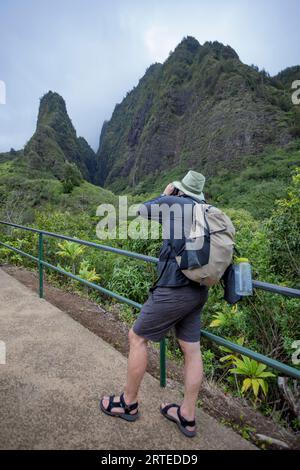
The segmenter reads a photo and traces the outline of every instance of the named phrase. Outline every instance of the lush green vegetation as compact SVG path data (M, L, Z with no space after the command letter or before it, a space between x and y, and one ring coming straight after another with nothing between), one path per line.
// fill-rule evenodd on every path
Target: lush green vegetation
M293 352L292 343L300 337L300 313L298 300L286 298L261 291L256 291L253 297L242 301L236 308L229 307L222 298L222 290L219 286L211 290L211 294L203 315L203 327L211 330L220 335L289 364ZM255 278L271 282L295 286L299 278L299 262L300 248L299 225L300 189L300 174L298 169L294 174L292 182L286 193L285 197L278 201L270 215L269 219L259 222L245 209L225 209L237 228L237 245L239 250L251 260ZM143 302L155 278L155 270L153 265L69 243L48 239L45 248L46 259L86 279L91 280L138 302ZM288 422L290 426L297 428L296 422L290 410L287 410L279 394L276 383L276 375L257 364L214 345L203 339L205 369L208 377L218 381L225 390L237 395L243 395L267 414L271 414L273 418ZM41 211L36 211L33 223L36 227L98 242L95 233L97 218L83 210L78 210L75 216L72 212L59 210L49 204ZM37 237L24 231L1 228L1 239L32 254L37 254ZM118 240L103 242L126 249L155 256L159 253L160 241L134 240ZM111 302L94 291L88 290L83 286L54 272L48 271L49 280L101 302ZM35 269L32 263L2 247L0 253L1 261L25 265ZM120 318L132 325L138 312L128 306L120 305ZM172 334L168 339L168 356L176 360L181 360L181 354ZM81 190L77 186L68 197L78 202L76 192ZM288 248L282 243L283 237L282 233L286 233Z
M116 197L108 190L101 188L83 180L78 168L73 164L66 162L64 168L67 170L62 174L60 179L56 178L49 172L36 169L36 170L31 169L21 158L11 158L7 157L6 161L0 164L0 216L1 220L28 223L34 222L35 218L35 210L42 209L52 211L54 207L62 211L69 210L75 215L84 211L91 215L95 215L97 206L103 202L112 203L116 202Z

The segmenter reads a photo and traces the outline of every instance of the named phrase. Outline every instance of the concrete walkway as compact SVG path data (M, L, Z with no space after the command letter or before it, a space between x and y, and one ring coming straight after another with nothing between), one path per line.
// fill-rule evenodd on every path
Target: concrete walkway
M228 428L224 427L202 411L198 411L198 436L194 439L188 439L181 435L176 426L164 419L158 412L160 401L179 401L179 394L171 390L161 390L158 381L147 373L141 391L141 418L136 423L127 423L120 419L107 417L99 411L98 400L103 393L119 393L123 387L126 371L126 358L105 342L55 307L38 296L0 269L0 340L5 341L7 353L6 364L0 366L0 449L129 449L255 449L255 447Z

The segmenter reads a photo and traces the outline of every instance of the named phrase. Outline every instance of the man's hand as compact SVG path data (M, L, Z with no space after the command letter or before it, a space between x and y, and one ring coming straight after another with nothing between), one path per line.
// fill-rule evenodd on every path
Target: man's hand
M173 192L175 188L172 183L169 183L166 187L164 191L163 192L164 195L171 195Z

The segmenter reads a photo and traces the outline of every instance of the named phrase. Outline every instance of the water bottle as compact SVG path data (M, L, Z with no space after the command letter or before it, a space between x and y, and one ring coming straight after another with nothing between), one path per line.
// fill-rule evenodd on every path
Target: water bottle
M247 258L238 258L235 267L235 290L237 295L244 296L252 295L253 291L252 290L252 277L251 266Z

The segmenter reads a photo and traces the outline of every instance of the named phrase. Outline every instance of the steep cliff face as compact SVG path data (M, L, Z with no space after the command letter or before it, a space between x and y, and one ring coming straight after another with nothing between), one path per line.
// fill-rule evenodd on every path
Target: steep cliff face
M182 172L191 167L210 175L216 174L222 168L237 170L242 166L243 156L260 154L268 144L283 146L292 139L291 131L290 100L279 77L275 80L263 71L259 72L257 68L244 65L231 47L216 42L200 45L193 37L186 37L163 64L155 64L150 67L138 84L115 109L111 119L102 130L99 149L97 154L98 162L97 181L116 191L132 186L136 186L151 174L154 182L157 176L171 170Z
M84 138L78 137L71 121L68 115L64 99L58 94L50 91L42 97L39 110L36 130L34 134L27 144L24 149L24 157L30 166L34 169L49 171L57 178L63 178L64 167L66 162L75 164L81 172L83 177L89 181L93 181L95 173L95 154Z

